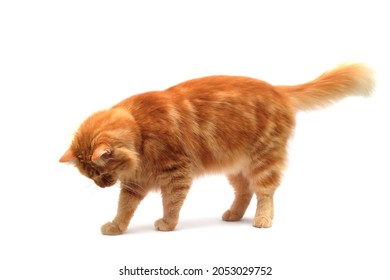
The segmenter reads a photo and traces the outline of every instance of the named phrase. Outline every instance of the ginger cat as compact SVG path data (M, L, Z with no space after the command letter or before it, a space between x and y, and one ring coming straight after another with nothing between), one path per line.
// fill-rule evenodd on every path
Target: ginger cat
M191 80L161 91L148 92L130 97L109 109L95 113L84 121L78 130L70 147L61 158L59 162L72 162L82 174L90 178L100 187L109 187L120 181L121 187L117 214L113 221L105 224L100 228L103 234L112 235L124 233L138 205L148 192L157 189L161 191L163 206L163 217L155 222L156 229L166 231L174 230L179 220L179 213L194 178L204 174L217 172L226 174L235 191L235 198L230 208L223 214L222 219L226 221L237 221L242 218L254 193L257 199L257 207L253 223L255 227L271 227L274 214L273 195L280 182L286 162L288 140L294 129L296 110L309 110L323 107L350 95L369 96L373 89L374 84L372 71L363 64L343 64L310 82L294 86L273 86L265 82L247 77L225 76L213 76Z

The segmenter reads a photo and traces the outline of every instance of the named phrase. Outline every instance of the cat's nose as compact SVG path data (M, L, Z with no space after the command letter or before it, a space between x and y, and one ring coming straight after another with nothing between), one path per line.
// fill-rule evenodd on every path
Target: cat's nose
M102 188L105 188L107 185L102 182L101 180L95 179L94 181L96 185Z
M112 176L109 174L104 174L94 180L96 184L97 185L102 188L113 186L116 183L116 179Z

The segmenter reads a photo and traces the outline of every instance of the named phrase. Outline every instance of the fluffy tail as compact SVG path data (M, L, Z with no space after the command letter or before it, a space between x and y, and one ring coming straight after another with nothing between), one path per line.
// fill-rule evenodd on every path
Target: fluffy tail
M356 95L365 96L370 96L374 87L374 83L373 72L370 68L363 64L342 64L334 69L326 72L313 81L303 84L292 86L276 86L278 91L288 94L292 99L297 109L304 110L310 110L324 107L344 98L348 96Z

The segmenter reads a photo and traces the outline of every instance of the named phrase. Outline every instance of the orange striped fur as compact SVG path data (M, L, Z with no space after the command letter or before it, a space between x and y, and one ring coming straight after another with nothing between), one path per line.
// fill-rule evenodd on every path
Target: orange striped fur
M179 212L194 178L209 173L225 173L235 191L235 198L231 206L221 217L226 221L236 221L242 218L254 193L257 199L257 208L253 222L254 227L271 227L273 219L273 195L280 182L287 156L286 145L294 129L296 110L306 110L324 106L350 95L369 95L373 88L373 75L369 68L361 64L344 64L308 83L295 86L274 86L262 81L246 77L222 76L213 76L191 80L161 91L149 92L133 96L106 110L98 112L89 117L79 128L69 149L65 152L59 161L74 163L82 174L92 179L100 187L110 187L120 180L121 188L117 216L101 228L103 234L119 234L124 233L138 205L150 190L161 190L163 203L163 217L155 222L155 227L159 230L167 231L175 228L178 222Z

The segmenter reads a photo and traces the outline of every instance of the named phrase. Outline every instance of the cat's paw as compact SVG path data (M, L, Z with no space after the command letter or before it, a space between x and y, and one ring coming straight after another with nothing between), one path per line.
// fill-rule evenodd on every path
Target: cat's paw
M177 224L177 223L170 222L162 218L156 221L154 225L157 230L162 231L170 231L174 230Z
M117 235L121 234L126 230L121 229L118 224L111 222L109 222L101 226L101 231L103 235Z
M253 226L259 228L268 228L272 226L272 218L267 216L258 216L256 217L255 217L253 222Z
M223 221L237 221L241 220L242 216L242 215L235 213L230 210L229 210L225 211L225 212L222 217Z

